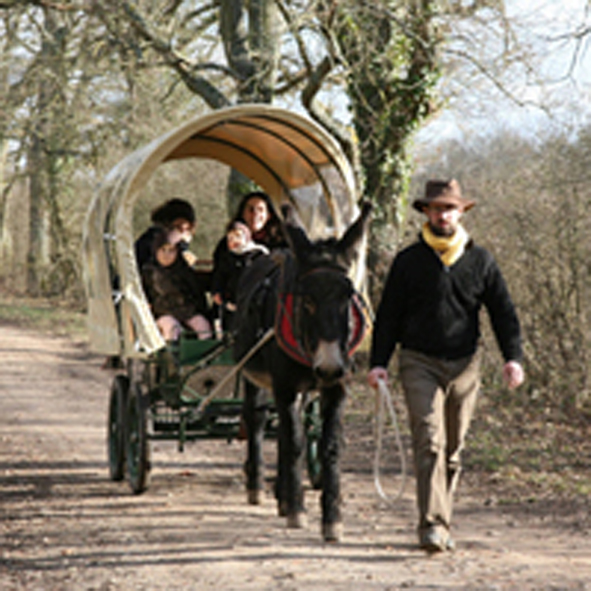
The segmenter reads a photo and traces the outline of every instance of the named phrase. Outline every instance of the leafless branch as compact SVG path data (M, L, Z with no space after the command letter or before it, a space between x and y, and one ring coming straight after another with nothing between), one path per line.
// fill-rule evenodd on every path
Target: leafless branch
M214 109L226 106L231 103L221 92L206 79L195 75L197 65L191 63L185 58L174 50L169 43L165 41L153 31L135 7L129 1L116 2L112 0L107 0L114 9L121 8L128 22L139 35L164 59L166 64L173 68L181 77L188 88L200 96ZM95 5L100 0L92 0ZM225 73L231 73L229 69Z

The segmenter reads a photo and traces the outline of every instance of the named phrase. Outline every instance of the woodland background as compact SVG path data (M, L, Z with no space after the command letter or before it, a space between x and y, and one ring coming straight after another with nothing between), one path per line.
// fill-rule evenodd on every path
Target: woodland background
M487 403L502 413L495 428L502 433L505 419L524 425L532 416L547 436L558 425L569 425L584 439L591 415L591 243L588 236L591 223L591 124L587 111L587 85L576 78L585 61L588 33L586 2L580 2L565 22L530 3L493 0L375 0L224 0L52 1L0 0L0 289L4 295L40 298L84 310L80 263L81 227L94 187L120 158L189 117L231 104L250 102L274 103L306 113L333 132L355 165L362 195L376 205L369 258L374 305L391 258L398 248L415 237L421 221L409 206L428 177L455 176L478 205L468 216L466 225L477 241L492 250L507 279L523 325L527 382L517 393L507 393L500 384L499 357L487 327L485 338ZM138 234L148 224L151 207L172 195L194 202L199 222L193 250L208 259L244 181L213 163L176 163L162 166L148 186L134 219ZM561 57L548 66L548 56Z

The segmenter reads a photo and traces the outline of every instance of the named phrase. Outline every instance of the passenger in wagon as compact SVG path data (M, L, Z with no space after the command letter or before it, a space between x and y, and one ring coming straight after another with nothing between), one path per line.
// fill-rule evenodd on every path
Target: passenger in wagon
M283 232L281 221L276 213L271 200L267 194L261 191L254 191L244 195L240 203L236 214L230 222L228 229L235 222L239 222L245 225L250 232L252 241L257 244L262 245L270 251L280 248L285 248L287 244ZM227 264L223 261L232 257L228 247L228 240L226 234L218 243L213 254L214 270L223 268ZM223 299L223 295L213 300L216 305ZM223 321L224 328L228 327L227 319ZM224 310L222 310L222 320L224 316ZM216 292L215 285L212 292ZM236 276L236 285L239 280Z
M221 249L215 261L212 279L212 300L219 308L223 329L228 330L232 328L232 322L236 307L238 282L243 269L250 265L253 260L262 254L269 254L269 248L253 241L250 229L246 223L236 220L228 224L226 236L226 242L227 248Z
M260 190L246 194L243 198L238 209L238 214L235 219L242 221L248 226L252 234L252 239L257 243L262 244L271 249L285 247L286 243L280 220L276 213L272 202L269 196Z
M183 232L175 229L169 232L162 228L156 228L153 234L152 257L142 266L141 273L143 286L157 324L165 340L174 341L178 339L183 326L194 331L200 339L211 338L212 334L204 285L198 273L191 268L181 253L179 245L183 238Z
M154 237L157 230L163 228L168 231L177 230L182 235L177 247L189 265L193 266L196 261L195 255L188 250L190 243L195 231L195 214L193 206L185 200L178 198L171 198L154 209L151 213L152 225L135 241L135 248L137 263L140 270L152 257Z
M270 250L287 246L281 223L276 213L271 200L267 194L261 191L255 191L246 194L241 200L236 214L232 219L230 223L237 221L244 223L250 231L252 240L256 243L264 245ZM218 242L213 256L215 265L219 257L228 250L226 235Z
M195 231L195 214L192 204L180 198L171 198L154 209L151 213L151 226L141 234L134 244L137 266L141 273L144 265L153 259L153 245L156 232L162 229L167 230L177 230L182 235L177 247L189 265L193 266L196 261L196 256L188 250L190 242ZM115 369L123 367L120 356L108 356L103 365L104 369ZM118 314L118 298L116 294L120 291L120 276L113 271L112 286L114 294L114 305Z

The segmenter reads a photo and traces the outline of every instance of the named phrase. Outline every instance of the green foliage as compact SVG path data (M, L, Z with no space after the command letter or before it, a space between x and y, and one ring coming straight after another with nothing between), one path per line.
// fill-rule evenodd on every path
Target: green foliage
M389 256L400 241L396 235L406 217L408 192L413 169L410 147L416 131L434 111L436 86L441 73L437 49L442 40L434 25L434 2L412 3L402 6L387 1L376 3L340 2L335 30L340 52L347 66L346 84L360 153L360 176L363 183L362 192L374 205L372 232L370 239L370 292L374 301L385 277L385 266L378 261Z
M408 149L410 141L418 128L432 112L433 96L440 74L436 50L441 40L432 24L434 3L428 2L405 9L399 7L396 20L392 18L393 3L384 2L370 6L344 3L341 9L343 15L337 29L341 50L349 66L347 80L353 118L361 150L361 164L365 182L364 193L375 202L377 223L395 223L398 219L399 198L406 195L412 169Z

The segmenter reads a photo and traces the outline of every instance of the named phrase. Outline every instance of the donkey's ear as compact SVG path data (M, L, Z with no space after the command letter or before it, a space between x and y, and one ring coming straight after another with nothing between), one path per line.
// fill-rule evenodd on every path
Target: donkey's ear
M368 229L370 216L373 207L369 201L364 201L362 204L361 213L355 221L347 230L343 236L339 241L337 246L339 253L345 260L349 264L359 255L357 250Z
M283 204L281 207L281 212L283 217L285 234L289 245L294 254L297 256L306 252L310 249L311 243L306 234L302 223L294 207L290 204Z
M281 211L284 222L288 225L294 227L301 227L302 229L303 225L295 208L292 203L283 203L281 206Z

